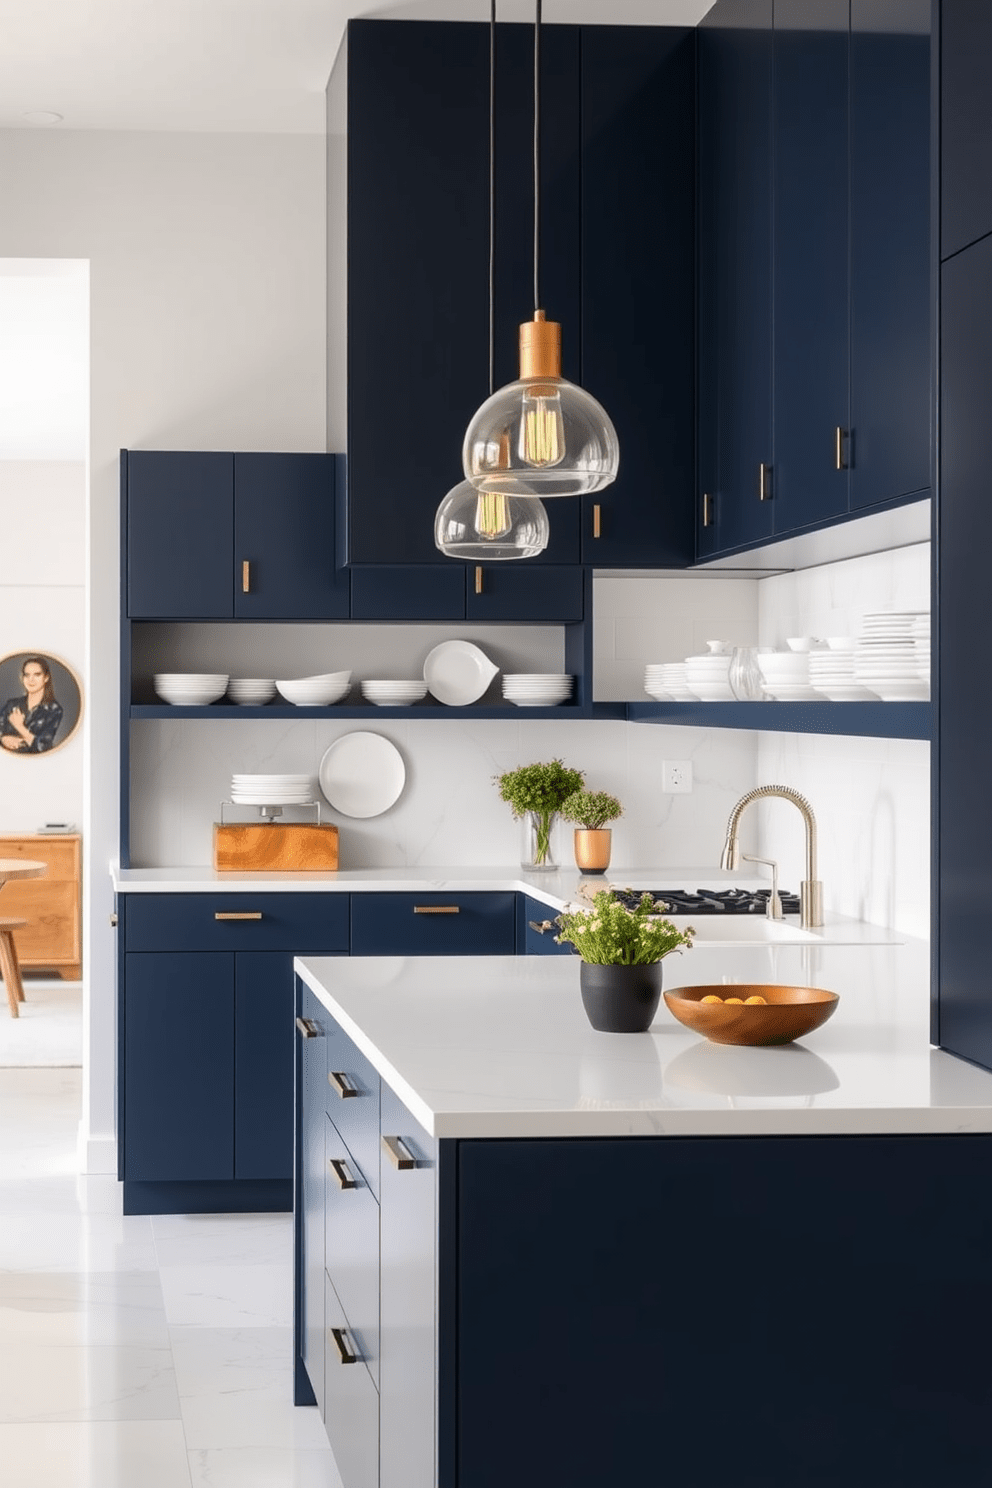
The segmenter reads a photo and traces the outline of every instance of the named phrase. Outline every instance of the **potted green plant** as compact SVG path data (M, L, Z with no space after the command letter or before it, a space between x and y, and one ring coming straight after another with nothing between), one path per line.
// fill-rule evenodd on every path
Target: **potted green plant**
M584 778L580 771L566 767L560 759L523 766L494 778L501 798L510 805L514 816L524 822L524 844L521 866L527 871L553 869L557 867L552 849L552 832L556 817L564 801L582 787Z
M556 920L560 932L556 938L558 944L570 943L581 958L580 987L583 1005L593 1029L608 1032L639 1032L648 1029L658 1008L662 987L662 961L669 953L692 947L693 927L680 930L663 916L667 906L644 892L633 909L627 909L611 890L604 889L594 896L591 907L563 913Z
M568 797L561 807L561 818L575 824L573 840L576 865L582 873L603 873L609 865L611 853L611 831L606 824L620 817L623 809L619 799L607 792L580 790Z

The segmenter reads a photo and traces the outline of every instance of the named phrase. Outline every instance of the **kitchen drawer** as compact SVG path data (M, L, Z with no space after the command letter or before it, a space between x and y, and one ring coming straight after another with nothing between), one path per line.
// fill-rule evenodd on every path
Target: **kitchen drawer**
M379 1195L379 1171L380 1077L371 1064L329 1015L325 1015L327 1071L326 1111L357 1164L376 1199Z
M425 894L352 895L352 955L511 955L515 953L515 894L511 893Z
M573 954L571 944L557 944L556 937L559 928L553 924L558 912L554 909L526 895L520 895L518 906L518 935L517 940L519 953L530 955ZM534 928L549 925L549 929Z
M346 1315L355 1344L378 1388L379 1376L379 1206L358 1165L332 1122L325 1120L325 1232L324 1263Z
M300 954L348 951L348 896L343 894L240 893L234 894L128 894L125 917L127 951L285 950ZM232 915L252 915L258 918L217 918Z
M340 1478L346 1488L379 1488L379 1394L362 1360L333 1286L325 1273L325 1368L324 1421ZM338 1330L339 1346L333 1330ZM346 1356L354 1362L345 1362Z

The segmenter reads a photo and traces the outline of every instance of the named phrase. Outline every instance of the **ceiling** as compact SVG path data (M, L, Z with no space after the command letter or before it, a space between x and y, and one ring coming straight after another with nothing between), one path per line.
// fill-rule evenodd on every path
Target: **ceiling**
M487 0L204 0L0 0L0 128L209 132L323 133L323 90L347 20L357 16L412 19L487 20ZM546 23L696 24L714 0L544 0ZM497 0L500 20L532 21L533 0ZM60 123L39 125L23 118L31 110L62 114Z

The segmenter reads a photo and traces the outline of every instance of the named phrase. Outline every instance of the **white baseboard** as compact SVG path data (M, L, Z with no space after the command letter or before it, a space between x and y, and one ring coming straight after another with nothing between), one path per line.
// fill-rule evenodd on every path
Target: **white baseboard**
M106 1174L117 1175L117 1148L116 1139L112 1134L91 1135L86 1128L84 1122L80 1122L77 1141L78 1172L89 1174Z

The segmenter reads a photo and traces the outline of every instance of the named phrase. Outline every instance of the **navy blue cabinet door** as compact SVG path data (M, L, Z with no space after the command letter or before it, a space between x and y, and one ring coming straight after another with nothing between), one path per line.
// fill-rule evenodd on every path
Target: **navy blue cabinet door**
M693 560L695 305L695 40L692 28L597 26L582 28L582 385L604 405L616 426L621 453L617 482L583 499L583 562L606 566L685 566Z
M353 955L513 955L515 951L515 894L494 892L450 895L434 893L422 894L353 894L351 949Z
M992 231L992 109L988 106L992 91L992 8L979 0L941 0L941 258L946 258Z
M774 287L774 484L772 506L775 533L790 532L846 513L848 505L846 434L849 429L848 246L848 90L849 0L774 0Z
M124 1176L127 1181L231 1179L234 1172L234 1037L235 1005L234 956L228 953L128 953L125 958L124 1039L126 1110Z
M127 464L127 607L130 618L229 618L233 612L234 570L233 541L234 515L234 463L232 454L146 451L126 451L121 457Z
M714 240L704 251L701 322L713 340L700 346L700 376L707 385L718 375L715 432L718 455L718 479L715 501L718 549L727 550L772 536L774 484L772 430L772 0L723 0L698 28L701 141L701 210Z
M521 563L480 565L469 570L470 578L466 600L467 617L474 620L567 621L580 621L583 617L583 574L579 567L558 567L530 568ZM548 502L550 518L555 521L558 506L576 504L557 501Z
M291 1178L293 1167L293 1047L294 1043L292 958L285 952L252 952L235 954L235 983L234 1178L245 1179Z
M851 142L851 377L850 503L852 511L928 489L931 483L931 347L932 289L930 213L930 0L909 0L896 10L905 31L891 30L891 7L883 0L852 0L850 118Z
M939 1045L992 1069L992 1006L986 977L988 908L992 887L988 842L992 820L985 788L992 726L992 698L987 688L975 686L973 661L975 637L985 634L988 624L987 554L992 550L992 506L987 495L992 452L992 238L988 236L943 264L941 302L941 475L938 518L939 608L939 870L938 905Z
M452 620L465 618L465 570L462 564L452 562L446 565L383 565L352 570L351 617L355 620Z
M240 618L332 619L349 617L350 575L335 569L335 456L323 454L237 453L234 457L234 546L236 578L233 613Z

